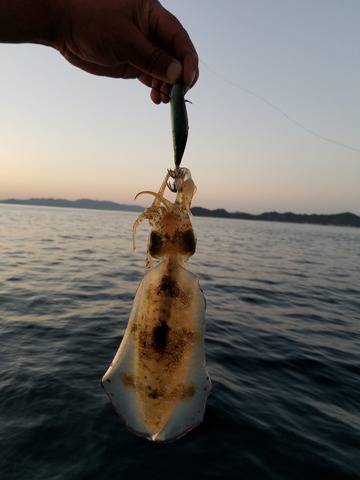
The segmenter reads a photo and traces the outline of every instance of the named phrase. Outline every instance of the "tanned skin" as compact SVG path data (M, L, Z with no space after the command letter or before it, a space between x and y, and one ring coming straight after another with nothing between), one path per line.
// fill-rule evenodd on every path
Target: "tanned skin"
M192 88L198 77L198 57L190 37L179 21L156 0L0 0L0 42L11 43L35 43L52 47L57 50L73 65L92 74L118 78L137 78L144 84L151 88L151 98L156 104L169 102L169 86L181 80L187 88Z

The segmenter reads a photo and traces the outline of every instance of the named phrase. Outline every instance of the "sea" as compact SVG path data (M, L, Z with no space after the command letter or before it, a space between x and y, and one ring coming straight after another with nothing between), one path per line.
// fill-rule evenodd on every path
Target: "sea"
M198 275L207 300L206 354L208 370L213 383L203 423L184 437L172 443L154 444L129 432L118 418L100 384L100 379L108 367L119 345L126 327L135 292L144 274L148 228L144 223L139 229L137 253L132 252L131 227L135 213L57 208L1 205L0 214L0 479L5 480L225 479L286 480L360 480L360 229L296 224L192 217L198 242L196 254L188 263L188 268Z

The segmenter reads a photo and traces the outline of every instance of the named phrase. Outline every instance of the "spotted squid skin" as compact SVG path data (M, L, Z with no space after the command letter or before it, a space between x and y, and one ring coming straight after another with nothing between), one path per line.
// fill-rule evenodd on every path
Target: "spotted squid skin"
M210 382L206 372L203 341L205 324L204 320L205 302L196 277L190 272L179 265L172 265L165 260L146 274L139 288L122 345L103 381L104 386L109 394L116 410L133 431L155 441L174 440L202 421L207 397L210 390ZM136 422L131 420L136 416Z
M205 318L205 300L196 276L185 268L185 260L194 253L196 244L189 216L188 207L183 208L194 191L189 183L187 191L185 187L178 192L178 202L164 207L155 202L143 215L149 219L152 229L149 241L149 252L152 257L159 260L158 264L147 271L139 287L135 297L127 328L117 354L102 380L103 385L115 409L132 431L153 441L170 441L180 437L200 423L203 419L207 398L211 388L211 382L206 370L204 344Z

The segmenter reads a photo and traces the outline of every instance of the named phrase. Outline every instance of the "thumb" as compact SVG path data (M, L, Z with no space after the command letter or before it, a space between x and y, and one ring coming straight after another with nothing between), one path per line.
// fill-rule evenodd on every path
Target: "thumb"
M182 74L182 66L180 62L170 56L160 48L151 43L139 30L133 30L131 37L131 42L128 46L128 62L146 74L163 81L171 84L175 84Z

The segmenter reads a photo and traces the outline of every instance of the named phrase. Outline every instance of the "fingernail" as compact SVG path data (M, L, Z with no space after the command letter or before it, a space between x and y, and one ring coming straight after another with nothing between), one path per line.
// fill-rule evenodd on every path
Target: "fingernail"
M174 61L173 61L169 66L166 73L168 81L171 84L175 84L181 75L182 71L182 66L180 62Z

